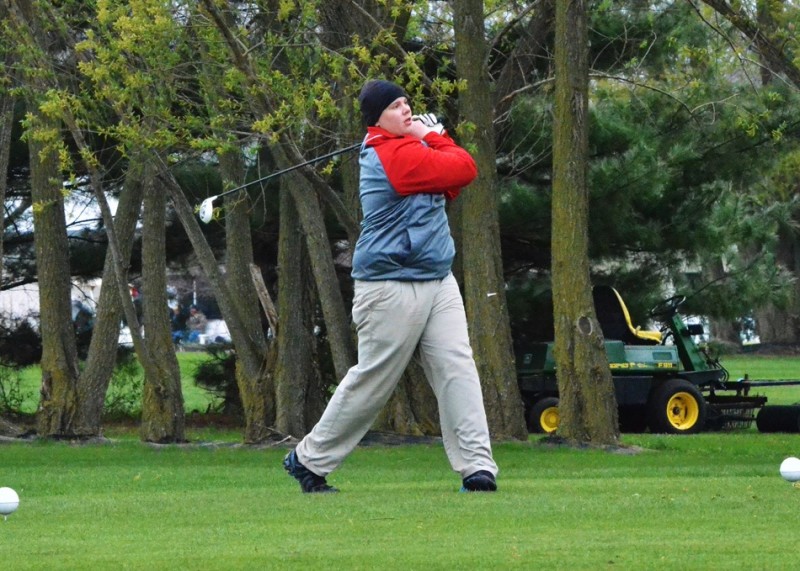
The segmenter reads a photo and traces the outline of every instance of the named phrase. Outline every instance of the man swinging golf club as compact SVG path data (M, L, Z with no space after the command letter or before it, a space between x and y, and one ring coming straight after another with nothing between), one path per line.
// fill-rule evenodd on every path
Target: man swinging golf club
M358 332L358 363L345 375L316 426L284 459L285 470L299 482L303 492L336 492L325 479L359 443L387 402L417 348L427 378L437 399L444 447L451 466L462 478L462 491L495 491L498 468L493 460L480 383L468 337L466 317L459 287L450 270L455 252L445 210L445 202L456 198L478 173L471 155L453 142L433 115L413 116L403 89L389 81L376 80L365 83L358 99L367 132L360 151L360 198L363 210L362 231L354 250L352 276L354 280L353 320Z

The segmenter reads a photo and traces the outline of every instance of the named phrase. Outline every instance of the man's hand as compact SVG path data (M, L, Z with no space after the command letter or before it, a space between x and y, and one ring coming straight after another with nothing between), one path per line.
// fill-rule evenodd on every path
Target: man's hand
M417 121L421 123L425 126L429 128L429 131L433 131L441 135L445 130L443 126L439 121L435 115L430 113L423 114L411 116L413 121Z

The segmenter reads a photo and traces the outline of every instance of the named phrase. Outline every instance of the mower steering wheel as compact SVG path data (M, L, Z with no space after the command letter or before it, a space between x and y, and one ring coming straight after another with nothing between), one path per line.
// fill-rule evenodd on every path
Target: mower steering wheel
M678 295L666 299L660 302L650 310L650 316L656 318L670 317L676 313L678 309L686 300L686 296Z

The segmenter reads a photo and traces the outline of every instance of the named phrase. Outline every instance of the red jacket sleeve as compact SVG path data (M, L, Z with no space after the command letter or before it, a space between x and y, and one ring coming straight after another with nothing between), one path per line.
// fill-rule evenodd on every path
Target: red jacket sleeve
M460 190L474 180L477 175L477 169L474 161L467 151L460 147L448 136L429 133L424 140L426 144L413 137L406 137L392 140L390 144L376 145L376 150L392 186L399 195L408 195L416 193L442 193L450 200L458 196Z

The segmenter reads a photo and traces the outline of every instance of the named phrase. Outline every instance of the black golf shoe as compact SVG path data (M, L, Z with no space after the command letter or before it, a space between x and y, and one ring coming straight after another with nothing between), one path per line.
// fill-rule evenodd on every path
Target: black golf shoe
M496 480L493 474L484 470L480 470L463 479L462 484L461 492L493 492L497 490Z
M294 449L283 459L283 465L288 474L297 480L300 484L303 493L325 493L338 492L338 489L327 484L326 478L318 475L307 469L298 459Z

